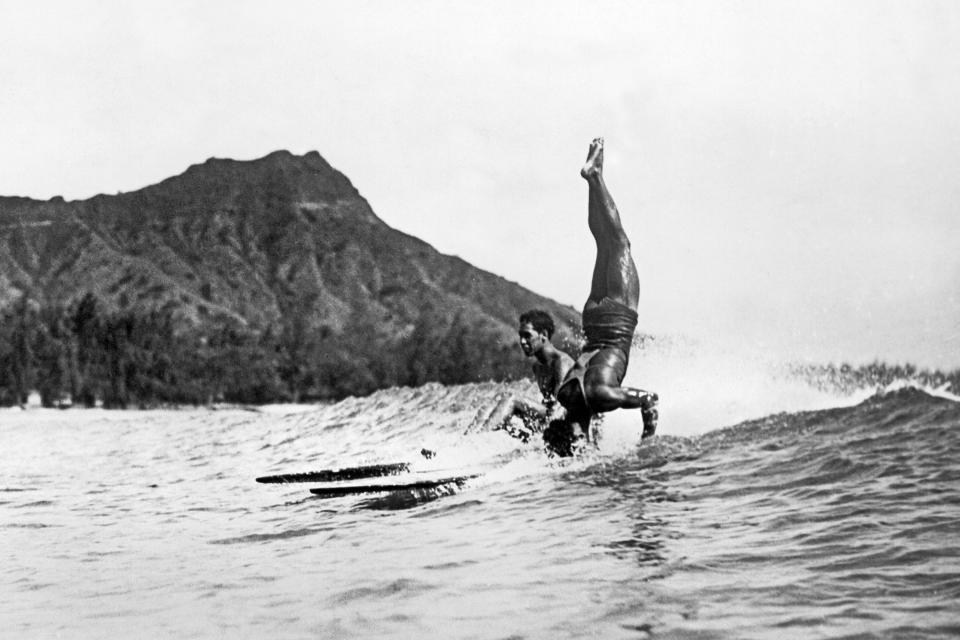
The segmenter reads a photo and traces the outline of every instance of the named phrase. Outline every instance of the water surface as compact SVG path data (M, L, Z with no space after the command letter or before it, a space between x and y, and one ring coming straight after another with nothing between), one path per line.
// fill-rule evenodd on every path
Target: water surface
M638 446L634 435L612 427L599 453L563 466L533 447L516 453L514 442L501 433L461 434L504 387L492 384L390 390L328 406L133 412L78 411L5 411L0 414L0 583L5 594L0 626L9 637L470 638L685 638L948 637L960 634L960 435L960 403L908 388L835 409L783 412L690 438L663 434ZM254 476L373 462L411 460L420 465L466 466L512 451L512 459L456 491L425 491L330 499L313 498L303 485L262 485ZM425 444L441 452L436 461L423 461L418 452Z

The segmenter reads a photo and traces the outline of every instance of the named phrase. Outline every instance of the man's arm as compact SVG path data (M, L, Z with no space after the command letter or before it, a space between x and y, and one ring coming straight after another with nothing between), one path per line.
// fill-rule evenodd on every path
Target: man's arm
M484 422L480 430L496 430L504 428L513 416L530 419L544 420L548 414L548 408L540 403L511 395L507 395L500 400Z

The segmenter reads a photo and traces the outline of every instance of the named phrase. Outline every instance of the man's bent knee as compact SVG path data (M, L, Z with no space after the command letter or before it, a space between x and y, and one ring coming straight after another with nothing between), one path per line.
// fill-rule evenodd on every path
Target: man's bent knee
M607 412L621 407L623 402L623 392L620 388L605 384L593 384L591 385L586 385L584 390L589 407L596 412Z

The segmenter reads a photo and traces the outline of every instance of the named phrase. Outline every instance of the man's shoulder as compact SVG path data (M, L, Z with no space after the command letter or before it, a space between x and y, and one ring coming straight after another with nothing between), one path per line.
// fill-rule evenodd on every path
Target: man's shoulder
M575 365L575 361L570 355L563 351L558 350L544 362L533 362L533 370L536 376L544 378L561 377L571 368Z
M570 355L563 351L559 351L558 355L553 364L555 368L566 370L574 366L575 361Z

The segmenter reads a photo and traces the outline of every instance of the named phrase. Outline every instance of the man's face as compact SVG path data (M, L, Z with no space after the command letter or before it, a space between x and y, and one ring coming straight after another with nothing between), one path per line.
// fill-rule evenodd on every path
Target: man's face
M520 346L525 356L529 357L541 350L544 344L548 339L546 334L537 332L530 323L525 323L520 325L518 334Z

